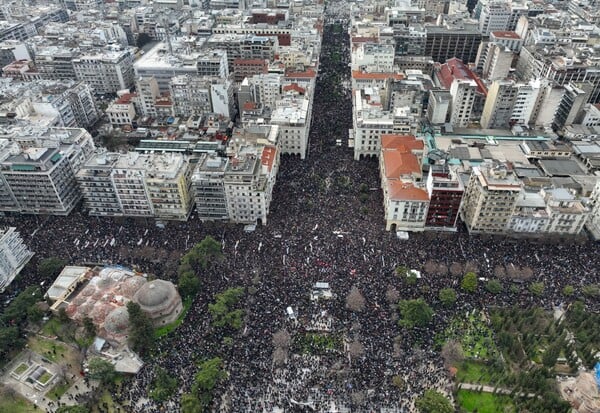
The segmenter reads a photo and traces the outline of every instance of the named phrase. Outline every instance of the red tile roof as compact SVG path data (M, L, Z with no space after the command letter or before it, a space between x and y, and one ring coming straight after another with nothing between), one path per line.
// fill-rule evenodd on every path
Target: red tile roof
M487 89L481 80L458 58L451 58L442 65L438 73L438 77L444 88L449 89L454 80L474 80L478 87L478 91L487 96Z
M135 93L125 93L118 98L115 103L118 104L129 104L131 101L136 95Z
M416 139L416 137L412 135L383 134L381 136L381 146L383 150L392 149L390 150L403 148L406 150L424 150L424 141Z
M267 166L267 168L269 172L271 171L276 157L277 151L276 147L274 146L269 145L264 147L263 150L261 157L261 161L262 165Z
M521 38L516 32L512 31L494 31L490 33L497 38L517 39Z
M309 68L309 69L303 72L287 72L286 70L285 77L290 78L311 78L316 77L316 73L314 70Z
M244 111L248 111L253 110L257 108L257 104L256 103L251 101L248 101L243 104L243 109Z
M398 179L402 176L417 174L417 175L421 174L421 167L416 156L406 148L402 147L397 150L387 150L382 153L385 171L385 176L389 179Z
M403 182L398 180L388 181L388 190L389 198L394 200L417 201L428 201L429 199L428 193L424 190L416 187L412 184Z
M359 71L352 71L352 78L359 80L367 80L371 79L378 80L383 80L388 78L392 78L398 80L404 79L404 75L397 73L367 73Z
M284 86L283 89L284 92L289 91L295 91L302 95L305 94L305 89L301 87L296 83L292 83L292 84Z

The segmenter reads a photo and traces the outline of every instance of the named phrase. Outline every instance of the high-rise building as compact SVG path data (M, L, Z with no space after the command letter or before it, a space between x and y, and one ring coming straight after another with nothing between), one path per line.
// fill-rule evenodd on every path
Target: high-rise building
M452 170L447 164L439 165L430 165L429 174L427 180L426 186L429 197L429 203L426 220L425 224L426 228L431 228L455 230L462 200L464 189L461 179L457 176L456 171Z
M7 286L11 283L16 276L29 261L34 254L28 250L21 237L14 227L0 229L0 292L3 292Z
M512 215L521 190L521 183L511 170L510 172L505 165L484 165L473 167L470 179L464 193L461 211L461 217L470 233L504 233Z
M130 88L134 85L133 54L128 50L122 50L118 51L105 51L101 53L85 55L80 56L72 60L73 68L76 78L89 84L95 94L114 94L121 90Z
M0 208L4 211L10 211L33 214L45 214L68 215L82 197L74 176L81 166L91 155L95 147L91 136L85 129L71 128L52 128L44 132L31 137L19 137L8 143L0 146Z
M468 27L466 24L464 27L426 26L426 41L423 56L430 56L436 62L442 63L452 58L457 58L464 62L469 63L475 62L479 45L482 39L481 33L474 27Z

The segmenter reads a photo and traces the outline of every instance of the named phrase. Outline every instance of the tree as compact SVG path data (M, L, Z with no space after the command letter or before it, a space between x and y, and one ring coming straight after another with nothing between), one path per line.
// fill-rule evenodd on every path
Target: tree
M198 292L200 288L200 281L198 276L192 271L184 271L179 274L178 283L178 287L179 291L184 298L194 297Z
M416 406L421 413L452 413L455 411L453 406L449 399L441 393L431 389L427 389L421 397L417 399Z
M114 380L116 376L115 368L113 364L101 358L96 357L91 359L88 363L88 370L89 368L88 376L92 379L99 380L103 384L107 384Z
M1 322L6 325L16 325L20 326L27 323L29 315L29 309L37 303L42 298L40 289L36 286L30 286L20 293L6 308L0 317Z
M364 346L360 341L356 340L352 342L351 342L348 347L348 351L351 357L355 358L359 357L363 355L365 351L365 347Z
M129 316L130 331L129 340L132 346L133 350L141 354L144 354L151 349L154 343L154 329L151 321L147 315L143 312L138 304L132 301L127 304L127 308Z
M560 340L556 341L547 347L542 357L542 362L545 367L550 368L554 367L557 361L560 354L561 348L564 343Z
M408 267L401 265L395 268L396 275L402 279L408 275L409 271Z
M397 303L400 297L400 294L398 290L393 286L388 286L388 287L386 291L386 299L390 304L395 303Z
M441 351L441 355L444 360L444 364L446 368L460 364L464 359L464 354L463 349L461 343L455 340L448 340L443 346Z
M439 291L439 298L442 303L446 306L450 306L456 302L457 296L455 290L451 288L444 288Z
M223 369L223 362L221 358L215 357L200 364L198 373L196 373L194 382L192 387L192 391L198 398L203 408L207 406L212 398L212 391L217 384L220 381L227 377L226 373Z
M563 289L562 291L563 295L564 295L568 297L573 295L575 291L574 287L571 285L566 285Z
M195 244L191 251L184 257L183 262L185 263L189 263L193 266L199 265L202 269L206 270L212 262L223 260L222 245L210 236L206 236L200 243Z
M360 312L364 310L365 306L365 298L357 287L353 286L350 291L346 299L346 308L354 312Z
M392 383L398 390L402 391L405 389L406 385L406 383L404 379L400 375L396 375L392 377Z
M581 288L581 290L584 296L592 298L600 296L600 286L596 284L591 284L585 286Z
M19 329L14 326L9 326L7 327L0 327L0 360L4 360L12 350L20 349L24 344L24 340L20 336Z
M532 294L536 296L540 296L543 294L545 287L543 282L534 282L529 285L529 290Z
M203 413L203 408L201 404L199 399L195 395L190 393L182 394L181 405L181 409L182 413Z
M491 280L487 281L486 286L487 291L493 294L499 294L502 290L502 285L499 280L493 279L489 279Z
M153 386L151 394L150 393L151 398L157 401L164 401L168 399L175 394L178 387L178 383L176 378L169 375L167 371L160 367L156 367L156 375L153 382Z
M37 269L39 275L45 279L49 279L57 277L62 270L68 263L67 261L57 257L51 257L44 259L38 264Z
M240 309L234 309L234 307L238 305L240 300L244 293L243 287L238 287L236 288L230 288L216 295L214 303L209 304L209 311L213 320L212 324L217 327L227 327L235 329L240 329L243 323L244 310Z
M94 337L97 333L95 324L94 324L92 319L89 317L84 317L83 321L83 325L85 330L88 337Z
M468 292L472 293L476 291L478 283L477 276L474 272L467 272L463 277L461 284L462 289Z
M285 330L279 330L275 333L273 334L273 338L272 340L274 347L279 348L286 348L286 349L290 347L292 338L290 334L287 330L283 329Z
M418 298L420 299L401 300L398 305L401 317L398 323L400 326L408 328L421 327L429 324L433 316L433 311L429 305L425 302L423 298Z

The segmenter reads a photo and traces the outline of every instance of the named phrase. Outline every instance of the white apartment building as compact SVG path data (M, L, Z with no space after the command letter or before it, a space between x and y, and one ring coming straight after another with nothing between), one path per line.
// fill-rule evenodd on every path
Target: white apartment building
M541 84L540 80L533 80L525 84L517 84L518 90L515 97L511 119L514 124L527 125L535 121L535 112L540 92Z
M475 81L469 80L455 79L452 83L450 89L450 93L452 97L452 101L450 115L450 123L455 127L467 127L470 123L478 87Z
M75 174L95 149L91 135L83 129L57 128L51 130L43 137L38 136L26 145L21 146L15 142L11 145L5 145L1 155L0 169L1 181L0 188L3 211L13 211L28 214L41 214L68 215L82 197L75 179Z
M512 51L504 46L496 43L488 43L487 46L488 49L482 67L482 78L491 81L498 80L502 80L508 77L511 67L514 55Z
M352 133L354 142L354 159L357 160L364 156L378 156L381 148L381 136L385 134L394 134L394 117L392 112L382 110L380 97L378 89L365 89L354 91L353 114L353 129Z
M308 142L311 120L311 107L309 98L305 96L298 96L296 97L288 96L277 101L275 109L272 113L270 123L279 127L281 152L285 154L299 155L301 159L305 159L307 154Z
M187 156L179 153L155 154L141 154L137 152L130 152L126 154L108 153L102 150L97 152L82 168L77 175L77 181L83 194L85 208L94 216L116 216L149 217L165 220L187 220L193 206L191 186L192 169Z
M157 116L155 105L156 100L160 95L158 84L154 77L139 77L136 81L137 106L141 116L156 118Z
M504 233L511 218L518 198L521 192L521 183L516 176L503 165L483 165L473 168L463 198L461 210L461 217L470 233Z
M551 218L548 228L548 233L570 235L576 235L581 232L590 215L590 210L583 205L582 201L575 196L574 191L563 188L553 188L549 189L545 188L540 191L547 205L547 209Z
M429 91L429 97L427 109L427 118L431 124L445 124L451 103L452 98L451 94L447 91L443 90L433 90L433 89Z
M111 125L115 127L127 126L131 126L137 115L134 103L135 95L130 93L125 93L109 104L105 112L108 115Z
M29 261L34 253L28 250L21 237L14 227L0 228L0 292L3 292L16 276Z
M508 128L514 124L527 125L535 123L539 109L540 92L542 91L540 81L531 81L527 83L517 83L512 80L495 80L489 88L480 122L483 128Z
M107 94L116 93L121 90L130 88L134 85L133 54L128 50L122 50L118 51L104 51L100 53L83 55L73 59L72 63L76 79L86 82L91 87L95 94Z
M479 31L484 36L489 36L492 31L505 31L509 29L509 25L511 18L511 10L510 5L506 2L501 2L491 1L482 8L479 18Z
M263 74L255 75L248 79L250 87L252 88L256 101L262 103L263 106L272 109L276 107L276 103L281 97L281 91L283 76L279 74L269 73L267 74Z
M395 51L394 45L389 44L369 43L361 43L352 50L351 57L351 69L357 71L391 73L393 70Z
M591 127L596 126L600 126L600 104L585 104L583 111L584 112L582 122L581 120L581 125Z
M590 206L591 210L589 219L586 223L586 227L594 239L596 240L600 239L600 179L596 184L591 194L590 199Z
M203 153L200 157L194 170L192 178L193 190L198 218L202 221L228 221L230 216L227 204L227 198L225 188L225 171L230 158L221 156L214 153Z
M212 112L211 93L211 84L209 80L197 76L185 75L180 75L172 78L170 84L170 96L173 103L173 110L175 115L187 117L194 115L201 115Z
M224 185L230 221L236 223L254 224L261 223L266 226L272 195L272 191L275 184L279 163L280 154L276 146L272 145L242 148L225 166Z

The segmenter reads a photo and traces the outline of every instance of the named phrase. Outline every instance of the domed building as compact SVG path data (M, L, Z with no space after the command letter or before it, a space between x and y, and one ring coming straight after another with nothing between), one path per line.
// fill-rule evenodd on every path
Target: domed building
M133 301L140 305L141 310L152 320L154 325L158 326L170 323L176 320L183 309L181 298L176 288L171 282L157 279L146 283L138 290L133 297Z
M105 336L109 339L114 339L118 341L123 338L127 337L129 326L129 315L128 311L126 307L118 307L111 312L105 319L102 327L106 332Z

